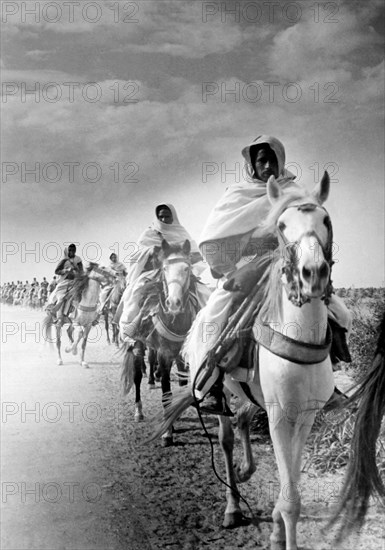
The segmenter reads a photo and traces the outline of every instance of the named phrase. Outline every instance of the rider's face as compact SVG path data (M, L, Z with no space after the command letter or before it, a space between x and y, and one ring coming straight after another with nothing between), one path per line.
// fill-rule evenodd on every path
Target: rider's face
M270 176L273 175L277 178L279 174L278 173L278 162L275 154L270 147L263 147L259 148L254 159L253 166L255 170L255 174L257 178L265 182L267 182Z
M75 257L75 251L76 249L72 247L71 246L68 250L68 256L71 258Z
M112 257L110 258L112 263L116 263L117 259L117 256L114 254L110 256Z
M163 223L168 224L172 224L173 222L173 218L172 214L170 210L165 208L163 208L159 211L158 215L158 219Z

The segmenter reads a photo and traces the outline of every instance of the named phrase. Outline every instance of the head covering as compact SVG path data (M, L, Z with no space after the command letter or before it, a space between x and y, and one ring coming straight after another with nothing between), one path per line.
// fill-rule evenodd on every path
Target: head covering
M283 189L297 187L293 180L296 177L284 168L285 160L285 152L283 144L276 138L262 134L241 150L245 159L246 171L245 182L229 186L224 195L219 201L210 214L203 229L200 239L200 247L207 241L221 239L239 235L252 234L258 228L269 211L270 205L267 195L267 183L255 177L250 156L250 148L257 145L268 144L277 156L279 174L277 181Z
M172 214L172 210L171 210L169 205L165 204L161 204L157 206L155 210L156 218L159 218L159 214L162 209L166 209L170 211Z
M276 156L278 164L278 177L284 174L285 156L285 150L283 144L277 138L270 136L262 135L253 140L254 141L242 149L242 154L245 159L245 163L246 173L248 177L247 179L258 181L255 176L254 167L252 166L250 150L252 147L259 148L264 145L268 145L272 149Z
M152 223L140 236L138 240L138 249L130 258L130 264L128 268L127 284L132 284L142 272L155 246L160 246L164 238L170 244L182 244L185 240L189 240L191 244L191 253L199 253L198 246L184 227L180 223L174 206L169 203L163 203L156 206L155 211L155 219ZM160 209L166 207L171 211L173 219L172 224L165 224L158 219L158 213Z
M69 245L69 246L64 248L64 259L71 263L71 264L76 266L81 263L82 263L82 261L80 257L76 255L72 258L70 258L68 254L68 250L71 246L75 246L75 252L76 250L76 246L74 245Z
M175 207L169 203L164 203L156 206L155 211L155 219L150 226L139 238L139 245L150 246L160 245L163 238L170 243L183 243L187 238L192 244L192 252L197 251L197 246L194 251L194 242L184 226L180 224L178 216ZM173 219L171 224L164 223L158 219L158 214L161 209L166 207L171 211Z

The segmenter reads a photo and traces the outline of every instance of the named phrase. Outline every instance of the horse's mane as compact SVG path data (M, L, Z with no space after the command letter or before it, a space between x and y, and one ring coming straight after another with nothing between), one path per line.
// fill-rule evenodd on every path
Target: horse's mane
M88 288L89 280L89 275L94 268L97 264L91 262L84 273L75 275L74 282L73 286L68 293L68 297L73 299L79 302L81 301L82 293Z

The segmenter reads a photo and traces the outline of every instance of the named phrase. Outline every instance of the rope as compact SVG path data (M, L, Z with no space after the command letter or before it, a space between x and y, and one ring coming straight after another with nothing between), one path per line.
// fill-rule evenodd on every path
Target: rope
M252 510L248 502L240 493L237 488L235 489L228 484L218 473L216 469L214 455L214 445L212 441L211 437L205 425L199 405L199 402L196 396L195 391L195 384L197 377L197 375L194 380L192 390L193 394L194 402L198 415L201 424L205 434L208 439L210 445L211 457L211 464L214 474L219 481L228 488L232 491L234 491L240 500L242 500L246 505L251 515L251 518L249 518L242 513L242 517L250 521L253 519L257 519Z

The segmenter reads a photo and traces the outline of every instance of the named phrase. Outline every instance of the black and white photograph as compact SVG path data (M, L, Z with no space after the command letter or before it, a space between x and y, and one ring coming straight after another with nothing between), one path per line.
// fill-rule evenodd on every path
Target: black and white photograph
M1 0L1 550L385 550L385 329L384 62L385 6L383 0L116 0Z

